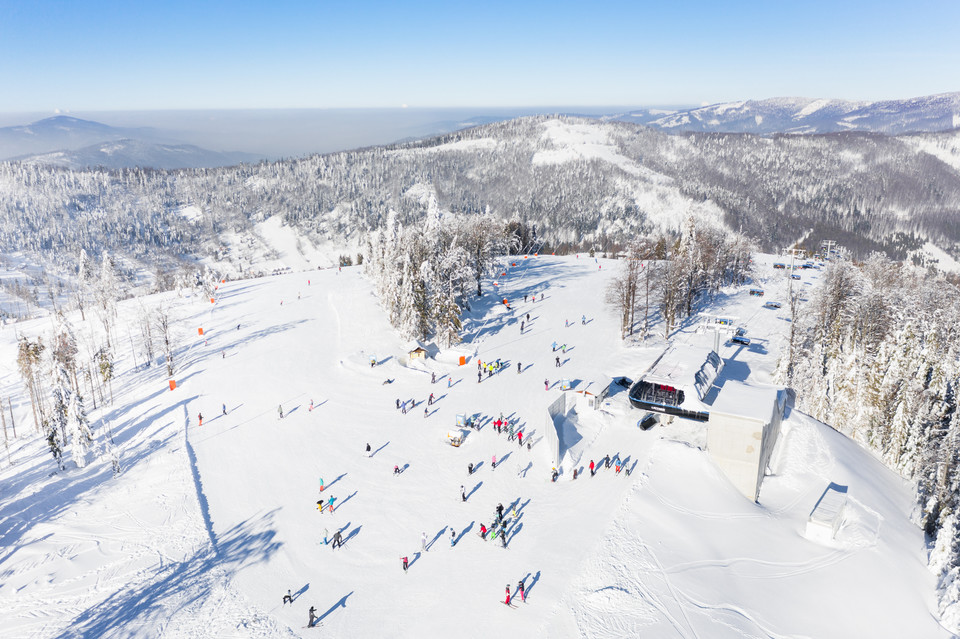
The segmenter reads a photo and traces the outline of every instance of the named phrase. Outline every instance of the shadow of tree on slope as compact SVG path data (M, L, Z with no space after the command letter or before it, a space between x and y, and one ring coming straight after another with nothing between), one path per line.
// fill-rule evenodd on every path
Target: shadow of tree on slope
M267 560L282 544L274 540L276 533L271 526L273 516L272 512L253 522L249 520L237 525L217 538L217 551L207 544L182 561L161 566L142 582L124 587L99 604L79 614L60 635L66 637L140 637L151 634L149 628L162 628L176 611L201 604L216 586L226 581L243 567Z

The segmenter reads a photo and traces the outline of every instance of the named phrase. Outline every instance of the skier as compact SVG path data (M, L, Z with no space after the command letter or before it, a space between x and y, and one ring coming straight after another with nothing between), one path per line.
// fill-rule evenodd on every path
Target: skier
M521 321L521 325L520 329L521 333L522 333L524 329L525 323L524 321Z
M610 458L609 454L605 456L604 461L604 467L607 469L611 468L610 467Z
M425 552L427 551L427 536L425 532L422 532L421 539L422 550Z
M558 355L555 359L555 367L560 367L560 359Z
M332 550L342 546L342 536L339 530L335 532L333 539Z
M516 592L518 592L521 598L521 601L525 603L525 586L522 580L518 582Z
M394 475L398 475L400 474L400 470L399 466L395 464L394 471Z
M532 303L535 303L536 299L536 297L534 294L532 297Z
M502 546L505 550L507 546L507 542L506 533L505 527L502 527L501 533L500 537L502 545Z
M591 459L590 463L589 464L589 469L592 477L593 476L595 475L595 465L593 460Z
M494 454L491 461L492 469L494 469L495 471L496 465L496 455Z
M556 468L553 468L551 478L552 482L556 482L558 478L559 474Z
M585 314L584 314L581 319L582 326L586 324L586 319Z
M528 322L530 321L530 317L528 312L526 315L526 321Z
M481 523L480 530L480 534L481 538L485 541L486 540L487 530L485 524Z
M526 304L527 300L528 295L524 295L524 301Z
M473 469L474 471L474 466L471 461L471 463L468 464L468 475L472 475Z
M324 488L324 481L322 477L320 479L319 477L320 491L321 492L323 492Z
M224 403L222 406L222 415L226 416L227 414L226 406Z
M478 371L478 383L481 383L482 379L482 372L480 371Z
M284 417L282 406L283 405L278 405L278 411L280 420L281 419Z
M431 381L431 383L434 384L436 383L436 375L434 371L432 374ZM431 396L432 398L432 395Z
M427 418L428 416L428 409L426 406L424 409L424 418Z
M375 357L372 357L370 361L370 364L371 368L375 367L377 361Z
M502 503L499 503L496 508L497 517L498 521L502 521L503 517L503 511L504 509Z
M225 359L225 351L222 350L221 352L222 358L223 359Z
M329 538L328 529L324 527L323 536L323 541L324 545L328 545L328 536Z
M523 446L522 439L523 436L522 431L518 431L517 434L519 448Z
M398 397L396 400L396 409L399 410L401 406L400 400Z
M555 340L553 343L552 341L552 352L555 352L557 349L557 344Z
M321 499L317 501L317 506L319 511L322 513L324 506L323 499Z
M334 511L334 502L336 498L332 496L328 499L327 505L328 503L328 511L331 513L335 512Z
M429 396L428 401L428 406L433 404L434 399L434 395L432 392Z
M467 499L465 492L464 486L462 484L461 486L461 497L463 502L465 502Z
M407 402L405 399L401 405L401 410L402 414L406 414L407 412Z
M506 598L504 603L509 606L511 605L510 602L511 596L510 587L508 584L506 587Z
M548 379L545 379L545 390L548 391L549 389L549 383Z
M366 451L368 457L372 456L371 455L371 445L368 443L367 442L365 451Z
M448 377L448 388L451 388L452 384L452 378L450 377Z
M312 412L312 411L314 407L314 402L311 398L309 408L308 407L308 412Z
M521 372L521 364L519 361L517 364L517 373L520 374Z
M564 354L565 354L567 349L567 345L565 344L563 344L561 348L563 353Z
M618 461L615 466L615 473L619 475L622 469L622 466Z
M283 596L282 600L282 604L284 605L288 603L293 603L293 599L292 597L291 592L288 588L288 592Z
M405 573L407 572L408 568L408 557L404 556L403 558L402 556L402 566Z
M240 330L240 326L242 325L238 324L237 327L236 331L237 329L238 331Z
M456 540L456 535L455 531L454 531L451 526L451 535L450 542L451 548L455 546Z
M508 440L512 442L514 435L514 426L512 422L509 422Z
M198 416L199 426L203 426L202 425L203 418L202 413L198 413Z
M308 627L314 627L316 622L315 607L311 606L308 612L309 616Z
M576 480L578 476L578 470L576 467L573 472L573 480Z

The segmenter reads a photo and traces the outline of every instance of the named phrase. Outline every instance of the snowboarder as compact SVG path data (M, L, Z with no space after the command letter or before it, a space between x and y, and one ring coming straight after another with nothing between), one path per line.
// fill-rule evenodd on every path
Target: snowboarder
M525 603L525 586L522 580L518 583L516 591L521 596L521 601Z
M559 367L561 366L559 357L558 355L555 359L555 367Z
M402 566L405 573L407 572L408 568L408 557L404 556L403 558L402 556Z
M278 405L278 411L280 420L281 419L284 417L282 405Z
M461 497L463 502L465 502L467 500L467 496L466 496L464 487L465 486L461 485Z
M523 436L522 431L518 431L517 434L518 441L518 445L522 448L523 444L522 440Z
M508 584L506 587L506 598L504 603L509 606L511 605L510 601L511 597L510 587Z
M342 546L343 542L342 541L342 536L339 530L335 532L333 539L332 550Z
M431 383L434 384L436 383L436 375L434 371L432 374L431 381ZM432 398L432 393L431 396Z
M316 620L315 610L316 612L315 606L311 606L308 612L309 616L308 627L314 627Z
M425 553L427 550L427 536L425 532L422 532L421 539L421 543L422 549Z
M496 465L496 455L494 454L491 461L492 469L494 469L495 471Z
M428 406L433 404L434 399L434 395L432 392L429 396L428 401Z
M198 416L199 426L203 426L202 425L203 418L202 413L198 413Z
M222 415L226 416L227 415L227 411L226 406L224 403L222 406Z
M283 596L282 600L282 604L284 605L288 603L293 603L293 599L291 593L292 592L288 589L287 593Z
M593 460L591 459L590 463L589 464L589 469L592 477L593 476L595 475L595 465Z
M468 464L468 475L472 475L473 469L474 471L474 466L471 461L471 463Z
M372 456L371 455L371 446L368 442L366 445L365 452L366 452L368 457Z

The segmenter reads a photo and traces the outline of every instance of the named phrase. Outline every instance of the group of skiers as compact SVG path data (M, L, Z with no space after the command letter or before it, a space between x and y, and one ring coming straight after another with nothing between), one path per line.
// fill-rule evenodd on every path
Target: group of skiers
M601 467L609 469L613 466L617 475L618 475L625 470L625 476L629 477L632 469L626 468L625 460L619 459L619 454L615 454L612 459L608 453L596 466L592 458L589 463L589 468L591 476L595 476L596 470Z

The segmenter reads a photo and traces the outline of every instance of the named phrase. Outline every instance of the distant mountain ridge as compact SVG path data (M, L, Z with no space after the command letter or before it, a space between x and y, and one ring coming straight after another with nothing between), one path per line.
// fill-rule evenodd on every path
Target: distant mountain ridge
M63 115L59 115L24 125L0 127L0 160L4 160L64 150L74 150L103 142L124 139L134 139L158 142L167 141L160 132L148 127L132 128L115 127L97 122Z
M862 131L898 135L906 133L943 131L960 128L960 91L901 100L889 100L872 102L790 97L722 103L691 109L672 111L652 109L637 110L612 119L639 124L669 132L709 132L748 133L766 135L779 133L808 134L848 131Z
M133 139L121 139L113 141L106 141L74 150L56 151L12 159L25 163L60 166L73 169L101 167L112 169L136 167L148 167L158 169L206 168L229 166L260 161L261 155L241 152L218 152L186 144L162 144Z

